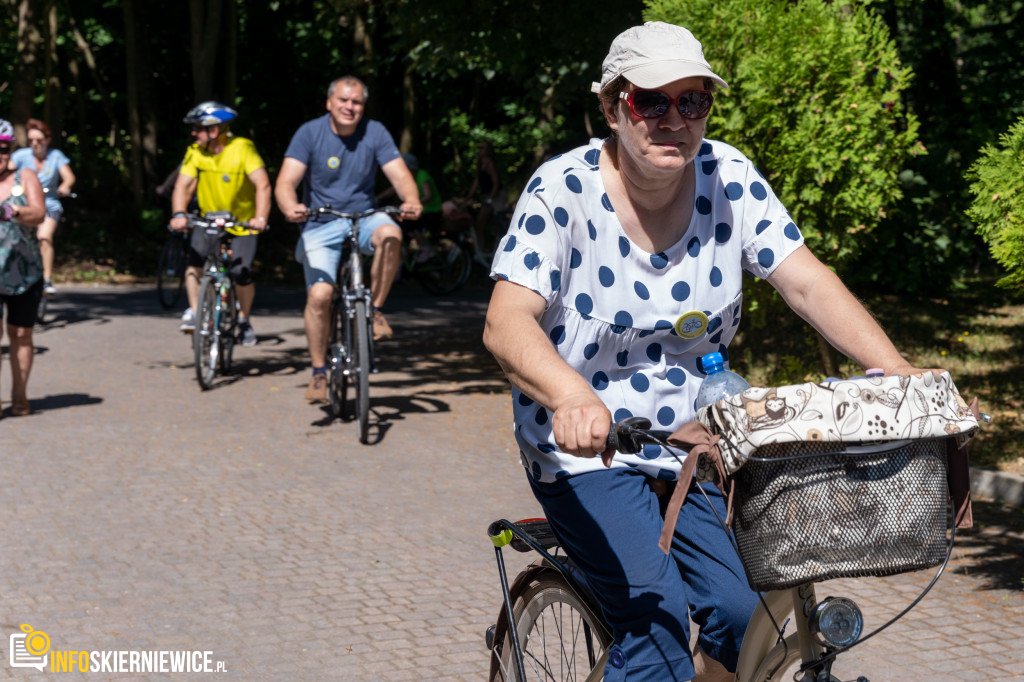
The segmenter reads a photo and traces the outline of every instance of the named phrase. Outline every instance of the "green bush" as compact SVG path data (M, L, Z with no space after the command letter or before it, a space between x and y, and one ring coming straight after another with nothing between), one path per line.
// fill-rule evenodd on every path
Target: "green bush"
M917 120L902 104L900 94L909 85L911 70L901 65L885 24L860 4L811 0L651 0L644 18L686 25L703 44L706 58L731 87L716 100L707 135L738 147L759 167L802 231L810 248L839 271L860 249L902 191L899 176L909 156L925 152L917 140Z
M900 99L913 74L900 61L886 25L862 3L846 1L796 0L649 0L644 19L664 21L688 27L701 42L711 67L730 84L717 98L706 135L737 147L753 161L798 224L809 248L840 275L871 242L871 236L902 192L900 174L912 156L925 153L917 138L918 121ZM746 285L747 329L762 330L777 324L786 307L771 287ZM794 372L818 365L823 373L835 372L836 357L822 345L812 342L797 350L804 354L790 363ZM803 377L779 376L778 380L795 380Z
M976 226L976 230L988 245L995 260L1009 272L997 284L1010 288L1020 288L1024 283L1024 116L1000 137L1000 146L987 145L980 150L980 157L965 173L974 199L966 212Z

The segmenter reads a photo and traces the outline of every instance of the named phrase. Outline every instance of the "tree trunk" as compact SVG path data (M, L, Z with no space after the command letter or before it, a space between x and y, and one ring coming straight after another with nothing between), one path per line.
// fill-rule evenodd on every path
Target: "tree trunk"
M68 70L75 89L75 114L78 131L88 131L89 124L87 94L81 75L80 63L77 57L71 56L68 61ZM78 136L78 146L81 159L79 182L82 182L82 177L90 179L92 189L96 189L95 157L93 152L92 135L84 132Z
M122 0L122 6L125 31L124 38L126 65L126 88L129 135L131 143L130 166L133 198L136 206L142 206L144 199L144 180L142 138L139 109L139 86L143 77L140 71L143 67L139 58L138 39L134 0Z
M28 118L32 116L35 94L35 82L38 70L38 56L42 48L42 37L37 25L41 16L39 0L22 0L18 3L17 44L17 61L15 65L10 108L10 114L19 143L23 146L27 145L27 138L24 125Z
M192 54L191 59L196 103L213 99L216 85L215 77L218 72L217 55L218 40L223 13L221 0L189 0Z
M226 5L225 20L225 40L222 52L223 62L223 76L224 80L222 94L225 103L233 106L236 100L237 92L238 36L237 3L228 1Z
M408 153L412 150L414 139L415 122L416 112L412 73L415 66L410 65L406 70L403 76L402 84L403 90L402 94L403 104L403 124L400 137L399 148L402 153Z
M839 362L838 353L824 337L819 332L815 331L822 363L822 369L827 377L838 377L839 369Z
M56 139L54 144L59 146L62 138L64 110L63 90L59 74L59 60L57 50L57 39L59 31L57 6L55 0L47 0L46 8L45 63L46 87L43 117L51 128Z

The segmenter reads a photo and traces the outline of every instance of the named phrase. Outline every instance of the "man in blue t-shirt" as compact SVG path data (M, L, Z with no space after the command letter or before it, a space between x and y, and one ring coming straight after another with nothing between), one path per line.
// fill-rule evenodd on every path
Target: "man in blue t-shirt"
M351 232L351 222L343 220L324 222L308 221L308 208L327 205L339 211L360 211L374 208L376 170L380 168L402 201L401 208L409 219L418 219L422 209L416 184L391 136L380 122L363 118L368 91L364 83L355 77L346 76L333 81L328 88L326 107L328 114L303 124L294 135L287 149L275 186L275 198L287 221L304 224L296 250L296 258L303 263L307 292L304 320L313 371L305 396L308 402L326 401L326 357L332 293L343 242ZM400 266L401 229L384 213L378 213L361 222L359 238L361 252L374 255L371 271L374 339L380 340L393 334L381 310ZM302 201L298 200L297 189L303 183Z

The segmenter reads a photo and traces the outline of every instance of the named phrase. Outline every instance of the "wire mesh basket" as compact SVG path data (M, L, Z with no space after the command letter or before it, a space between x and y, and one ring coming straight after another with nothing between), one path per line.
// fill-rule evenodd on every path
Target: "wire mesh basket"
M896 441L873 444L842 445L825 442L772 443L761 446L743 467L733 474L736 485L734 531L750 585L761 592L842 577L884 576L931 567L943 562L947 549L948 496L946 464L948 438Z

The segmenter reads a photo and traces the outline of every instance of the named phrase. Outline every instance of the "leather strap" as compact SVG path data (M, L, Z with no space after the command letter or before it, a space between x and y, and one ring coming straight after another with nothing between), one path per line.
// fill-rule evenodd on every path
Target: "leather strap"
M720 436L712 433L705 425L695 421L690 421L679 427L668 439L669 444L688 450L688 455L683 463L677 483L666 507L663 530L659 542L659 547L668 555L679 514L695 475L696 469L701 460L712 468L711 474L714 482L725 495L727 504L727 515L726 524L731 526L732 514L733 483L726 473L718 446Z

